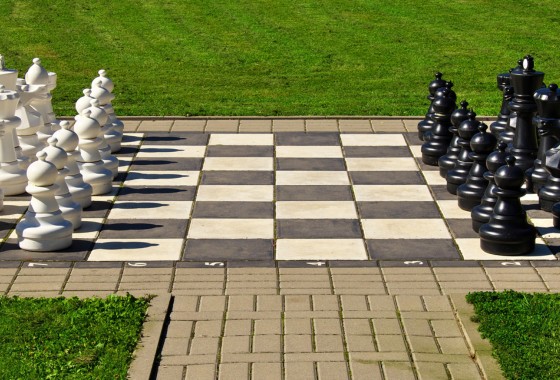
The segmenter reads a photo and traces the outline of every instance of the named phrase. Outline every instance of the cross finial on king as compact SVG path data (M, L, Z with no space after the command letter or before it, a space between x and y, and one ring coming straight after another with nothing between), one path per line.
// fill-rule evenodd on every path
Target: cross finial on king
M526 71L533 71L534 65L534 60L532 56L530 55L526 55L523 59L523 70Z

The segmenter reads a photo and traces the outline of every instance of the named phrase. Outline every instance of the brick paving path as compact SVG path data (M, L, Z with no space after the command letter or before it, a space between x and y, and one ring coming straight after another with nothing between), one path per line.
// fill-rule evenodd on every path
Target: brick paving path
M484 266L476 263L471 267L443 267L267 268L195 268L177 267L173 262L163 263L161 267L142 268L125 266L104 268L102 262L92 266L60 262L48 268L23 266L0 268L0 291L10 296L101 296L129 293L140 296L151 294L173 296L164 327L159 349L160 361L153 377L166 380L179 379L256 379L353 379L500 379L499 370L466 314L469 308L463 300L468 291L513 289L522 291L553 292L560 290L560 267L545 263L527 262L505 267L499 264ZM127 132L158 131L255 132L255 118L237 119L125 119ZM366 118L340 119L268 119L268 131L373 131L371 120ZM415 130L417 120L393 118L375 122L375 132L406 132ZM257 130L263 131L261 118Z

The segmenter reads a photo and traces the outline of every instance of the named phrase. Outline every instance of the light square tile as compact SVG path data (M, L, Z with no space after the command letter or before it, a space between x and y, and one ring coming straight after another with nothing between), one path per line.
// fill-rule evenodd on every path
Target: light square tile
M10 220L19 219L24 214L30 203L29 201L7 201L7 200L3 202L4 208L0 213L0 220L4 220L6 219ZM5 206L16 206L21 207L21 212L16 212L18 211L12 210L15 212L8 212L8 210Z
M421 146L422 145L410 145L409 148L410 149L413 156L413 157L420 158L422 157Z
M73 232L73 238L88 239L95 239L103 226L103 218L82 218L82 222L80 228L79 228Z
M341 140L343 146L407 146L406 142L402 134L341 134Z
M276 201L276 218L279 219L358 219L355 203L351 201L313 201L309 202L295 201Z
M274 219L212 219L194 218L191 221L187 237L193 239L272 239L274 236Z
M458 206L458 200L438 200L437 203L443 215L447 219L471 219L471 212L463 210Z
M279 185L349 185L350 183L347 172L345 171L276 171L276 184Z
M521 201L530 202L537 204L539 203L539 199L538 194L534 193L527 193L527 194L522 197L521 196Z
M248 171L273 171L273 157L206 157L204 161L203 170L207 171L218 170Z
M537 238L536 241L535 251L530 254L519 256L510 256L494 255L484 252L480 247L480 239L476 238L466 238L464 239L457 239L455 240L465 260L496 260L500 261L521 260L556 260L556 257L553 255L548 247L541 238Z
M93 249L87 261L131 261L140 262L144 261L179 260L182 252L183 239L98 239L95 244Z
M448 229L445 223L442 219L363 219L362 223L365 239L451 239Z
M119 191L119 186L117 186L113 185L110 192L104 194L96 195L92 196L92 201L113 201Z
M193 202L189 201L157 201L119 201L115 202L108 216L109 219L189 219Z
M357 201L432 201L433 199L427 185L354 185L354 192Z
M440 176L439 170L435 170L437 171L423 171L422 174L423 174L427 184L432 185L447 185L447 183L446 179Z
M362 239L278 239L276 243L276 260L366 260L368 259L364 244Z
M127 186L196 186L198 182L200 171L156 171L142 172L132 171L128 173L124 183Z
M170 145L143 145L138 153L136 157L141 159L150 158L199 158L204 157L206 148L205 146L192 146Z
M340 146L276 146L276 157L281 158L343 158L342 150Z
M248 133L238 134L218 134L212 133L209 140L209 145L274 145L274 134L252 134Z
M128 171L132 161L132 159L128 157L120 157L118 160L119 163L118 170L119 173L123 173Z
M415 171L419 170L415 160L410 157L376 157L372 158L346 158L347 167L349 171Z
M221 201L272 202L273 200L274 187L271 185L200 185L196 197L197 201Z
M560 230L555 228L553 225L552 217L548 219L532 218L531 217L530 221L537 229L538 233L545 239L560 239Z

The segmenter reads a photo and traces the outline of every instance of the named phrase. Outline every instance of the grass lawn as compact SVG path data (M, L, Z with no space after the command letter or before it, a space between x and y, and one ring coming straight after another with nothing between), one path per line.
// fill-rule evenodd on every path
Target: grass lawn
M496 115L502 98L495 86L495 75L516 65L517 60L526 54L535 56L536 69L546 72L546 83L560 81L560 60L557 53L560 42L560 3L556 0L523 1L495 0L420 1L328 0L214 0L124 0L109 2L82 0L3 0L0 20L3 30L0 52L5 55L7 67L18 68L22 77L35 56L42 58L44 67L59 74L59 87L53 92L55 109L58 115L74 116L74 104L100 68L105 68L116 84L114 104L118 115L423 115L427 109L426 88L435 71L443 71L445 79L453 81L460 100L466 98L480 115Z
M493 292L478 292L467 294L467 301L474 305L476 316L475 322L480 322L479 329L483 337L488 338L493 347L495 355L507 379L540 379L547 380L560 378L560 294L530 294L511 291L497 293Z
M82 300L75 298L36 298L0 297L0 379L125 379L133 351L138 341L148 304L148 300L142 298L109 296L105 299L93 298Z

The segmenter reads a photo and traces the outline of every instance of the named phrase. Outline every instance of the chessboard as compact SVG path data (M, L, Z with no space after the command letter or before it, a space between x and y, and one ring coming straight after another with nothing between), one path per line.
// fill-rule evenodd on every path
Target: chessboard
M94 196L92 206L83 212L83 226L74 232L72 247L58 252L30 252L19 249L14 229L29 203L29 195L6 197L0 217L0 231L3 239L0 248L0 261L130 262L243 263L254 266L284 262L323 262L335 265L374 265L381 261L417 263L500 260L555 260L560 246L560 231L553 229L551 215L539 209L537 196L529 193L522 200L529 217L539 232L535 252L519 257L490 255L481 250L478 236L471 228L470 214L457 206L456 196L449 194L437 168L424 165L420 158L421 142L414 133L392 133L362 134L317 132L311 133L159 133L125 134L121 151L116 154L121 164L110 194Z

